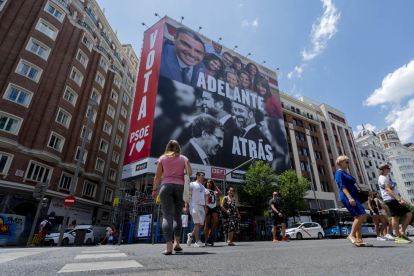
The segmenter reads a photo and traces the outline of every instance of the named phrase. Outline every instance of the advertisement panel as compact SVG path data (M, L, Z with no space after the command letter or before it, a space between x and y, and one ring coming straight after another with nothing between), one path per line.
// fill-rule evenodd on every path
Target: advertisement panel
M52 198L49 208L48 212L49 216L54 212L54 216L64 216L67 207L69 210L69 227L75 227L78 225L87 224L91 224L92 222L93 208L84 204L78 203L74 203L76 204L70 207L63 205L63 199L59 198Z
M142 215L139 217L139 221L137 233L137 237L140 238L147 237L151 232L151 227L152 215L150 214L148 215Z
M187 28L173 20L166 18L160 58L159 78L157 84L148 84L157 89L153 115L153 124L151 128L151 141L149 156L138 154L140 161L124 166L123 178L155 171L157 160L164 152L167 143L171 140L177 140L181 146L182 154L188 157L194 170L206 172L206 177L222 179L225 173L252 158L263 161L280 173L291 168L276 74L217 43ZM133 121L140 108L139 97L138 102L134 104ZM235 172L234 180L241 182L243 171ZM144 38L144 43L147 36L158 23L147 31ZM134 145L129 145L127 149L133 149ZM133 136L130 131L130 142ZM229 181L234 177L227 176ZM143 49L143 64L145 56Z

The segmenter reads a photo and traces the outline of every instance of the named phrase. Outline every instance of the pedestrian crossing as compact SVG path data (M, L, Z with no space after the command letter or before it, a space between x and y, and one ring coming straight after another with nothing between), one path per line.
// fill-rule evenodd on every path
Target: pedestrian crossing
M58 248L22 248L20 249L7 249L1 250L0 257L0 264L3 263L14 260L19 258L38 254L43 253L50 251L56 250Z
M115 269L119 272L119 269L136 268L142 268L143 266L139 263L133 260L124 260L121 258L127 258L127 255L114 248L110 248L103 246L98 247L86 249L79 254L75 256L74 260L87 260L90 262L79 262L75 263L67 264L60 270L57 272L60 273L83 272L90 271L111 270ZM98 260L93 262L88 260ZM104 259L109 259L105 261L101 261Z

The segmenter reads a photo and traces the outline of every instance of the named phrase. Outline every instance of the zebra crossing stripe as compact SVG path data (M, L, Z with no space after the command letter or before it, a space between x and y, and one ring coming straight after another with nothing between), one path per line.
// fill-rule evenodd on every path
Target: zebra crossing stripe
M74 258L77 259L92 259L97 258L95 259L102 258L115 258L126 257L128 256L124 253L104 253L102 254L94 254L78 255Z
M92 251L88 250L90 251L85 251L81 252L81 254L85 254L98 253L112 253L121 252L118 250L96 250Z
M138 268L143 267L141 264L133 260L129 260L127 261L122 261L98 262L78 263L74 263L65 265L58 273L81 272L85 271L108 270L131 268Z

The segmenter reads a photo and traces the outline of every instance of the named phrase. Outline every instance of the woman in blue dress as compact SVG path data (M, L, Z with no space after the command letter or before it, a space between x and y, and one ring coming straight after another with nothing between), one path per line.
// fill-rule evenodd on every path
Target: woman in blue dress
M340 167L335 174L335 179L337 183L339 191L340 199L342 203L347 209L354 218L354 220L350 234L347 238L351 243L357 246L373 246L362 241L362 225L366 217L366 213L364 208L358 199L358 190L354 183L356 183L355 179L346 172L349 166L349 158L343 155L338 157L336 161L336 165Z

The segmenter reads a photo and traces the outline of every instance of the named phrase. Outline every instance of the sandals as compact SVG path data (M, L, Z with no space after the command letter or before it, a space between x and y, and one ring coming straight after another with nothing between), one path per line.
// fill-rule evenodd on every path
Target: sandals
M227 244L229 245L227 246L235 246L235 244L231 242Z
M161 253L164 255L172 255L172 252L169 252L165 251Z
M176 252L180 252L184 250L180 247L179 247L172 249Z
M358 247L361 246L361 245L362 244L355 241L357 240L349 236L347 236L347 240L351 242L353 244Z
M363 242L359 244L361 245L359 246L364 247L373 247L373 245L371 244L365 243L367 242Z

